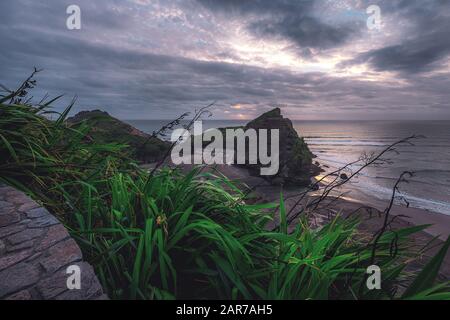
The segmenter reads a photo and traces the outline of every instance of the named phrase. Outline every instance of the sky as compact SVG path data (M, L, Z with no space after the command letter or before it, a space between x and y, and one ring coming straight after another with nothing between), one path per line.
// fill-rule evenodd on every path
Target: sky
M211 110L215 119L250 119L275 107L280 107L284 115L299 120L450 119L450 0L320 0L316 1L302 0L94 0L1 0L0 8L0 85L13 89L32 72L33 66L44 70L35 77L39 85L31 92L37 101L47 93L51 96L65 94L56 107L60 109L76 95L77 101L73 111L101 109L121 119L172 119L183 113L215 102ZM77 5L80 9L81 29L69 30L66 23L70 15L65 12L69 5ZM369 6L380 11L368 11Z

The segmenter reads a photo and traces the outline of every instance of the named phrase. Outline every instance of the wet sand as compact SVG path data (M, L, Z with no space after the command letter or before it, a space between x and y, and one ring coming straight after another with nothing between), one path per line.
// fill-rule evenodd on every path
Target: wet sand
M273 186L269 184L262 178L251 176L245 168L235 166L222 165L216 166L217 170L229 178L242 183L253 189L258 196L267 201L279 201L280 191L287 199L287 206L291 206L299 198L294 196L302 192L303 188L282 188L278 186ZM413 225L421 225L432 224L426 231L429 235L438 236L442 240L446 240L450 235L450 215L446 215L429 211L428 210L396 205L394 205L391 211L392 215L401 216L401 220ZM361 193L359 194L353 189L351 194L332 204L334 209L344 209L348 210L363 206L372 207L382 211L387 207L389 201L380 200L374 197L370 198Z

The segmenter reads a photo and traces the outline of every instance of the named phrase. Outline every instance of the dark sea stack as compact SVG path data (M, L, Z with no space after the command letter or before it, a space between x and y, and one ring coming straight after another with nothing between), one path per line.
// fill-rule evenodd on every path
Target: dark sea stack
M153 137L120 120L113 117L106 112L100 110L82 111L67 120L69 124L75 127L83 122L87 122L92 128L88 136L93 140L100 143L112 143L125 144L129 146L127 150L130 156L136 160L143 163L147 163L159 161L170 147L169 143Z
M299 137L292 124L291 120L282 116L279 108L274 109L265 113L247 124L244 129L279 129L280 138L279 149L279 158L280 164L278 174L274 176L265 176L271 183L276 184L304 186L311 184L311 177L315 175L320 171L319 167L311 163L314 157L303 138ZM252 164L249 168L253 174L259 174L259 167Z

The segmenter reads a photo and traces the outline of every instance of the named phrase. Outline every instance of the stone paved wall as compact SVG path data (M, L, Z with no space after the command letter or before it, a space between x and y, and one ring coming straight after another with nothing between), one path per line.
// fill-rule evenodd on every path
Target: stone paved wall
M107 299L91 266L82 260L82 254L76 242L71 238L62 224L45 209L41 207L25 195L9 187L0 186L0 299L28 300L33 299ZM81 289L68 290L66 282L68 277L66 270L69 265L78 265L81 270Z

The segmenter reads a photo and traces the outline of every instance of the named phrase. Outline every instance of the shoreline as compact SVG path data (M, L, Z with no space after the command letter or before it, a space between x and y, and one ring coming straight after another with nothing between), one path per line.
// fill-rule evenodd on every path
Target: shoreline
M394 204L390 214L401 217L398 218L414 225L432 225L423 231L444 241L450 236L450 216L440 213L425 209L412 207L408 208L404 206ZM363 201L353 198L354 197L348 198L346 197L342 200L349 203L367 206L382 211L386 208L387 201L381 200L375 198L368 200L367 198Z
M247 169L233 165L216 165L215 169L230 179L254 189L254 192L259 201L275 202L279 201L281 191L286 199L285 204L289 209L296 201L296 194L301 193L303 188L273 186L262 178L250 175ZM438 236L440 240L446 240L450 233L450 215L447 215L420 208L407 207L394 204L390 214L400 216L399 219L406 224L419 225L432 225L424 231L433 237ZM345 197L334 203L332 208L337 209L344 209L362 207L371 207L381 211L385 209L389 202L388 200L381 200L377 198L361 194L357 194L357 190L351 189L352 197ZM182 170L189 170L194 166L184 165Z
M395 201L390 213L409 223L416 225L430 225L425 232L444 241L450 236L450 215L429 208L417 207L411 200L415 197L407 194L403 194L406 200L412 202L408 206L400 204ZM364 188L365 185L358 182L349 181L331 194L336 196L343 194L339 203L344 202L355 204L360 206L371 207L383 212L388 205L392 194L392 188L389 193L385 198L380 196L379 194L375 195L373 190ZM329 163L326 163L324 172L320 175L315 177L316 181L324 176L328 171L338 169L331 167ZM324 180L324 184L331 181L333 177ZM323 168L322 164L323 160L320 167ZM370 178L365 178L369 180Z
M447 215L420 208L407 207L399 205L394 205L391 211L391 215L399 216L399 220L403 221L405 225L425 225L432 224L424 231L431 236L436 237L444 241L450 236L450 215ZM279 201L280 191L282 191L284 196L291 199L286 200L286 206L290 207L295 201L295 194L301 192L302 188L282 188L279 186L272 186L263 179L255 176L251 176L245 168L234 166L222 165L217 167L221 173L229 178L243 183L251 187L255 187L255 192L263 199L270 202ZM350 197L346 197L334 203L332 208L339 209L344 209L349 207L354 208L359 206L371 207L381 211L385 209L389 202L388 200L381 200L374 197L362 196L359 198L354 194Z

